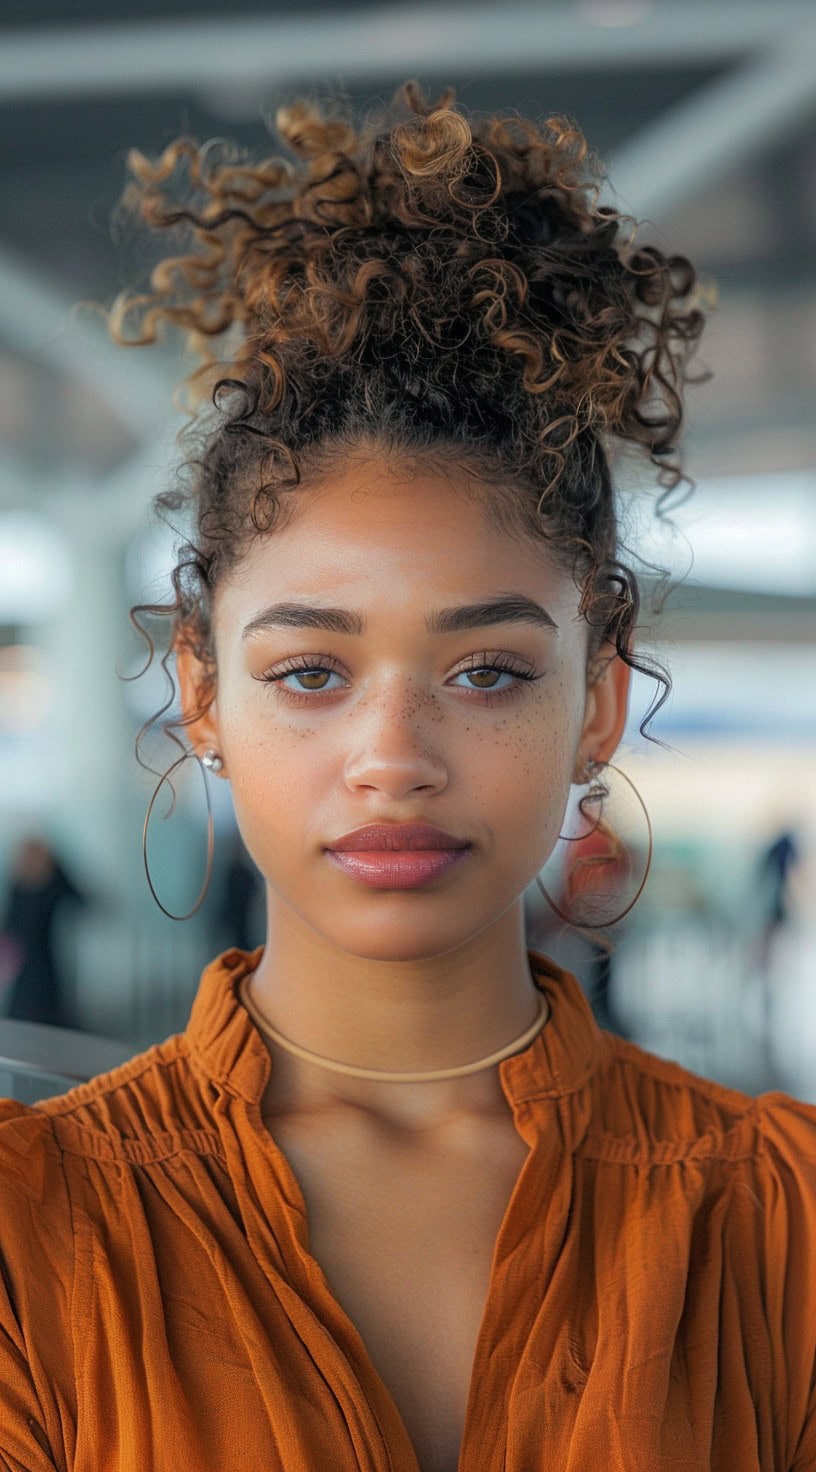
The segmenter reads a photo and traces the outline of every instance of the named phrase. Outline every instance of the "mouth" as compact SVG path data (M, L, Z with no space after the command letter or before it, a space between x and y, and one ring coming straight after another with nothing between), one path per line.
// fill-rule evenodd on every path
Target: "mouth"
M460 863L473 847L470 843L432 824L417 821L413 822L382 822L365 825L333 841L326 849L328 858L348 876L370 888L383 889L407 889L416 887L443 876Z
M446 874L464 860L471 851L470 845L458 847L438 847L434 849L395 849L327 850L328 857L350 877L370 888L387 889L405 889L414 888Z
M460 852L470 847L469 843L431 824L416 822L412 823L387 823L369 824L344 835L326 846L330 853L350 853L373 852L377 853L424 852Z

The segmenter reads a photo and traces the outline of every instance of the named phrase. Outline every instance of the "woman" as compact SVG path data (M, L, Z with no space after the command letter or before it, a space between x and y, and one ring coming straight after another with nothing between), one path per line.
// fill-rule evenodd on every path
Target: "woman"
M635 576L618 560L608 452L614 444L643 446L672 485L686 350L701 330L689 263L633 244L625 220L599 206L583 138L562 121L466 120L449 94L431 104L410 84L396 114L361 131L305 103L280 111L277 125L295 160L240 161L179 141L154 166L135 156L138 207L155 228L182 228L186 243L154 273L152 293L119 309L118 333L149 342L168 320L219 346L199 378L217 387L187 488L159 499L192 519L168 606L188 750L232 789L241 834L268 887L267 944L223 954L205 970L187 1028L113 1073L31 1109L7 1100L0 1135L3 1238L0 1449L14 1469L309 1469L474 1472L667 1468L803 1472L816 1466L816 1110L778 1093L755 1099L701 1079L597 1028L577 980L525 945L522 898L556 843L571 784L606 771L624 727L637 605Z
M0 933L17 946L17 957L13 967L10 994L5 1013L9 1018L59 1026L72 1026L63 993L64 989L55 947L55 926L66 901L80 907L88 904L88 896L79 889L51 847L40 838L30 837L21 843L14 857L9 888L0 918Z

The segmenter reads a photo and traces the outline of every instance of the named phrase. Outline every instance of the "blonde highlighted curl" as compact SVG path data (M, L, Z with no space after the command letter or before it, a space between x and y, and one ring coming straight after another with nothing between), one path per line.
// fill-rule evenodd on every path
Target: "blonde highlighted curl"
M642 732L669 692L666 671L631 647L641 599L635 573L621 560L609 460L615 446L638 446L657 468L659 510L682 478L677 452L689 353L703 327L694 270L687 260L635 242L634 221L599 202L601 172L579 130L566 118L465 117L449 88L434 103L411 81L400 88L389 109L356 128L337 104L296 101L276 113L277 133L292 157L246 158L229 145L179 138L154 162L133 151L125 207L178 242L175 252L154 268L148 293L121 297L111 312L112 332L122 344L153 344L167 323L183 329L199 363L187 381L195 401L211 404L192 421L196 447L187 462L188 480L155 498L161 513L184 513L188 531L173 573L173 602L137 606L130 616L155 652L141 614L170 618L171 646L187 643L214 679L211 614L213 590L254 539L275 529L304 478L365 445L471 471L499 525L544 538L578 579L595 649L608 640L628 665L651 674L663 688L641 724Z

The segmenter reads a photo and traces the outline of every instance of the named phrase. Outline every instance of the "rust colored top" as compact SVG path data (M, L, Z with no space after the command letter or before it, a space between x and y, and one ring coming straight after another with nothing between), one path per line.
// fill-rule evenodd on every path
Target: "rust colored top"
M0 1468L5 1472L351 1472L417 1472L417 1460L397 1409L309 1249L303 1197L289 1163L261 1120L260 1106L272 1059L235 990L262 953L230 950L205 968L186 1030L66 1094L34 1105L0 1101ZM499 1065L502 1087L528 1152L498 1235L473 1369L460 1472L815 1472L816 1452L816 1109L776 1091L755 1098L709 1082L598 1029L577 980L531 950L532 976L548 996L552 1013L535 1041Z

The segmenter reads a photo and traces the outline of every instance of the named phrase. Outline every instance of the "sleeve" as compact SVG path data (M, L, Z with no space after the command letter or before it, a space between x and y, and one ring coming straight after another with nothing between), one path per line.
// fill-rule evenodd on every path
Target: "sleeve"
M64 1357L64 1309L70 1301L70 1283L65 1282L64 1262L72 1260L72 1244L63 1240L69 1217L63 1173L50 1119L15 1100L0 1099L0 1472L66 1472L64 1429L67 1405L63 1382L69 1367L63 1363L57 1379L49 1379L49 1360Z
M787 1457L784 1463L789 1472L813 1472L816 1467L816 1107L778 1093L761 1095L757 1102L763 1160L762 1165L764 1292L774 1358L785 1370L787 1385L786 1404L774 1408L779 1423L786 1428Z

